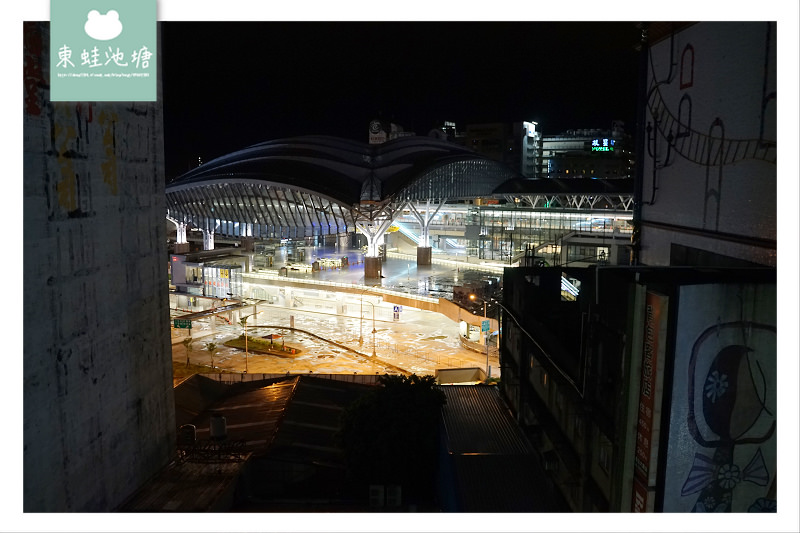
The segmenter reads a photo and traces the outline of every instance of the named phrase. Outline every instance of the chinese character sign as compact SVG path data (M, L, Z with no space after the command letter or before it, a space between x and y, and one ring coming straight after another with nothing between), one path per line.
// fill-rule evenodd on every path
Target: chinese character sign
M659 389L658 383L664 379L659 375L659 367L663 368L665 334L668 303L668 297L647 291L644 311L643 340L641 354L641 375L634 461L634 483L638 485L632 504L632 510L636 512L652 512L653 502L650 497L656 483L656 471L654 467L657 460L660 416L656 409L661 395L657 393Z
M156 0L51 0L51 57L50 80L52 101L155 101L157 97L157 51Z
M615 148L615 140L613 139L603 138L605 139L593 139L591 142L591 151L613 152Z

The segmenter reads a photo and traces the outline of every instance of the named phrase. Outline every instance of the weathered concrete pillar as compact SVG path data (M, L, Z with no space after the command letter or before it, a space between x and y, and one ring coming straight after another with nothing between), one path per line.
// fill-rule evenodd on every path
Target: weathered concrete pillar
M382 261L380 257L364 257L365 262L364 265L365 278L370 279L378 279L382 277Z
M431 265L432 259L432 247L417 247L417 265Z

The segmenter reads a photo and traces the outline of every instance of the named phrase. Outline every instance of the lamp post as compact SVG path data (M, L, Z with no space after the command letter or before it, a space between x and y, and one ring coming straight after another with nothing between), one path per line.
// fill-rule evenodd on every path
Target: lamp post
M359 318L360 316L359 342L359 346L363 345L363 291L360 297L360 311Z
M363 345L363 293L361 294L360 313L360 328L359 345Z
M372 307L372 318L373 328L372 332L373 338L373 351L372 356L376 358L376 347L375 336L376 332L375 323L375 305L371 302L367 301L366 303L370 304ZM363 298L362 301L363 303ZM363 316L362 319L363 321Z
M488 331L484 333L484 337L486 356L486 375L487 381L489 378L490 369L489 364L489 340ZM474 294L470 294L469 298L473 301L477 299L483 301L483 316L485 320L487 317L487 303L485 299L479 298Z
M241 318L239 322L244 327L245 347L245 373L248 373L248 346L247 325L247 321L253 314L247 315Z
M370 289L365 289L361 291L360 298L360 326L359 345L363 345L363 302L364 304L363 295ZM369 303L371 302L366 302Z

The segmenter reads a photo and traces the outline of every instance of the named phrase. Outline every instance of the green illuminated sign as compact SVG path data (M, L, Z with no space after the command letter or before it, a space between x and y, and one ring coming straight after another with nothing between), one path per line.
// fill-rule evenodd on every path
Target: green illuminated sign
M602 138L604 139L593 139L591 142L591 151L612 152L614 151L615 141L614 139Z

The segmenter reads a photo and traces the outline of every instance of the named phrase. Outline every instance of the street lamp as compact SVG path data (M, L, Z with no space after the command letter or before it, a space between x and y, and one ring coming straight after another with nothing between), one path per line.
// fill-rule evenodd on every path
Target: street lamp
M376 331L375 324L375 305L371 302L367 301L366 303L370 304L372 307L372 318L373 328L372 332L373 338L373 357L376 357L375 338ZM362 322L363 320L363 314L362 316ZM362 297L362 301L363 303L363 299Z
M368 288L361 291L360 298L360 326L359 345L363 345L363 302L364 304L363 295L369 290ZM371 302L366 302L369 303ZM374 305L373 308L374 310Z
M361 295L360 302L361 300L360 307L360 328L359 345L363 345L363 292Z
M252 314L251 315L247 315L241 318L239 322L244 327L245 345L245 373L248 373L248 346L247 325L247 321Z
M257 309L257 305L269 301L264 299L250 298L242 298L242 302L248 304L253 304L253 311L250 316L261 314L263 310L259 312Z
M484 340L486 348L486 377L488 381L490 369L489 364L489 340L488 331L484 333ZM469 298L473 301L477 300L481 300L483 303L483 316L485 320L487 317L487 303L485 299L479 298L474 294L470 294Z

